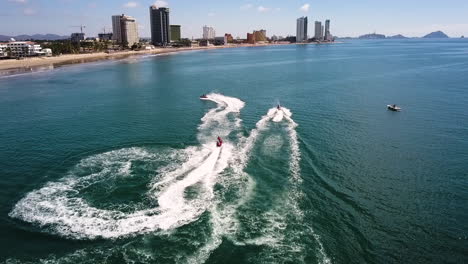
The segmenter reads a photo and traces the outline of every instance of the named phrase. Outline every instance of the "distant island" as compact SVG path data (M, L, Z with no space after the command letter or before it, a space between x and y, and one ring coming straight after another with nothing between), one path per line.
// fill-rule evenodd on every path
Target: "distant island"
M441 31L435 31L437 32L433 32L428 34L423 37L424 38L449 38L446 34Z
M67 36L62 36L54 34L35 34L33 35L24 35L12 36L0 35L0 41L8 41L12 38L18 41L29 40L59 40L68 39L71 37Z
M372 34L367 34L359 36L358 39L408 39L408 37L401 35L403 34L399 34L392 36L387 36L383 34L371 33ZM436 31L428 34L422 37L423 38L449 38L444 32L440 31ZM461 37L464 38L464 36Z
M361 39L385 39L386 37L385 35L381 34L371 33L373 34L368 34L362 35L357 38Z

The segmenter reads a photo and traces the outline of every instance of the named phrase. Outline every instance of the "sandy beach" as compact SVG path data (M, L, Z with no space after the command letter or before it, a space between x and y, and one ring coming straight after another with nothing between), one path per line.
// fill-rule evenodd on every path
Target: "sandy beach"
M101 52L97 53L81 54L72 54L50 57L42 57L26 58L22 60L11 59L5 60L0 60L0 76L11 75L11 74L36 71L51 69L55 68L57 66L69 64L83 63L109 59L118 59L127 57L140 55L159 54L171 53L184 51L207 50L225 48L248 47L265 46L270 44L258 44L256 45L244 44L242 45L232 45L220 46L198 47L174 48L159 48L151 50L131 51L122 51L110 53Z
M219 46L197 47L171 48L158 48L150 50L130 51L123 51L108 53L103 52L83 54L72 54L50 57L38 57L26 58L22 60L10 59L4 60L0 60L0 76L14 75L20 73L34 72L53 69L60 66L70 64L78 64L105 60L120 59L132 56L156 54L161 54L188 51L219 49L245 47L258 47L282 45L291 45L322 44L329 44L340 43L338 42L334 42L332 43L280 43L248 44L231 45Z

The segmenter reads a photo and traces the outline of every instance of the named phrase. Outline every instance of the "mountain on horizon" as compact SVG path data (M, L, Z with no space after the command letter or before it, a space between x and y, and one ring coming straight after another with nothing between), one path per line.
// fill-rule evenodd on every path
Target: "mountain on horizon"
M387 36L388 39L405 39L409 38L400 34L392 36Z
M70 37L68 36L62 36L54 34L35 34L33 35L22 35L12 36L0 35L0 41L8 41L12 38L19 41L26 40L58 40L67 39Z
M433 32L428 34L423 37L424 38L449 38L446 34L441 31L435 31L437 32Z

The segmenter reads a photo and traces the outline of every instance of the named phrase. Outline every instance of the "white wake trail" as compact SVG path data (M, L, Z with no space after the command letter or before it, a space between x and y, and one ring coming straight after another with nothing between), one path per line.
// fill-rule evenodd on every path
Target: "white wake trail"
M226 138L222 147L215 147L216 136L227 137L233 129L237 128L242 122L236 114L244 107L244 103L238 99L217 94L209 94L208 99L216 103L217 107L206 113L199 128L198 137L203 145L196 147L189 147L183 150L177 151L172 155L184 157L182 164L171 164L159 170L159 177L151 183L150 190L147 195L158 203L158 207L134 211L129 213L116 210L107 210L92 206L80 196L80 190L99 181L104 181L109 177L131 173L132 162L144 160L151 162L154 157L149 153L139 148L117 150L93 156L83 160L76 166L91 170L87 167L91 161L94 169L98 168L99 172L81 176L72 170L66 177L59 181L47 183L44 187L29 193L15 205L9 216L28 222L37 224L58 235L78 239L113 238L162 230L170 230L197 220L212 204L214 195L213 188L217 180L217 175L228 166L228 161L233 154L233 146ZM199 184L203 188L195 198L188 199L184 196L187 188ZM171 156L161 155L161 158L170 158ZM232 119L227 117L233 113Z

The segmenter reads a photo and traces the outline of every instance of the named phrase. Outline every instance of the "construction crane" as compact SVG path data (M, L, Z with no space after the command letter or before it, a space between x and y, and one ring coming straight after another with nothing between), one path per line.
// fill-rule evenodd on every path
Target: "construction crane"
M104 26L103 29L103 33L106 34L106 28L108 27Z
M87 28L86 27L85 25L80 25L78 26L72 26L70 27L75 27L80 28L81 33L83 33L83 28Z

